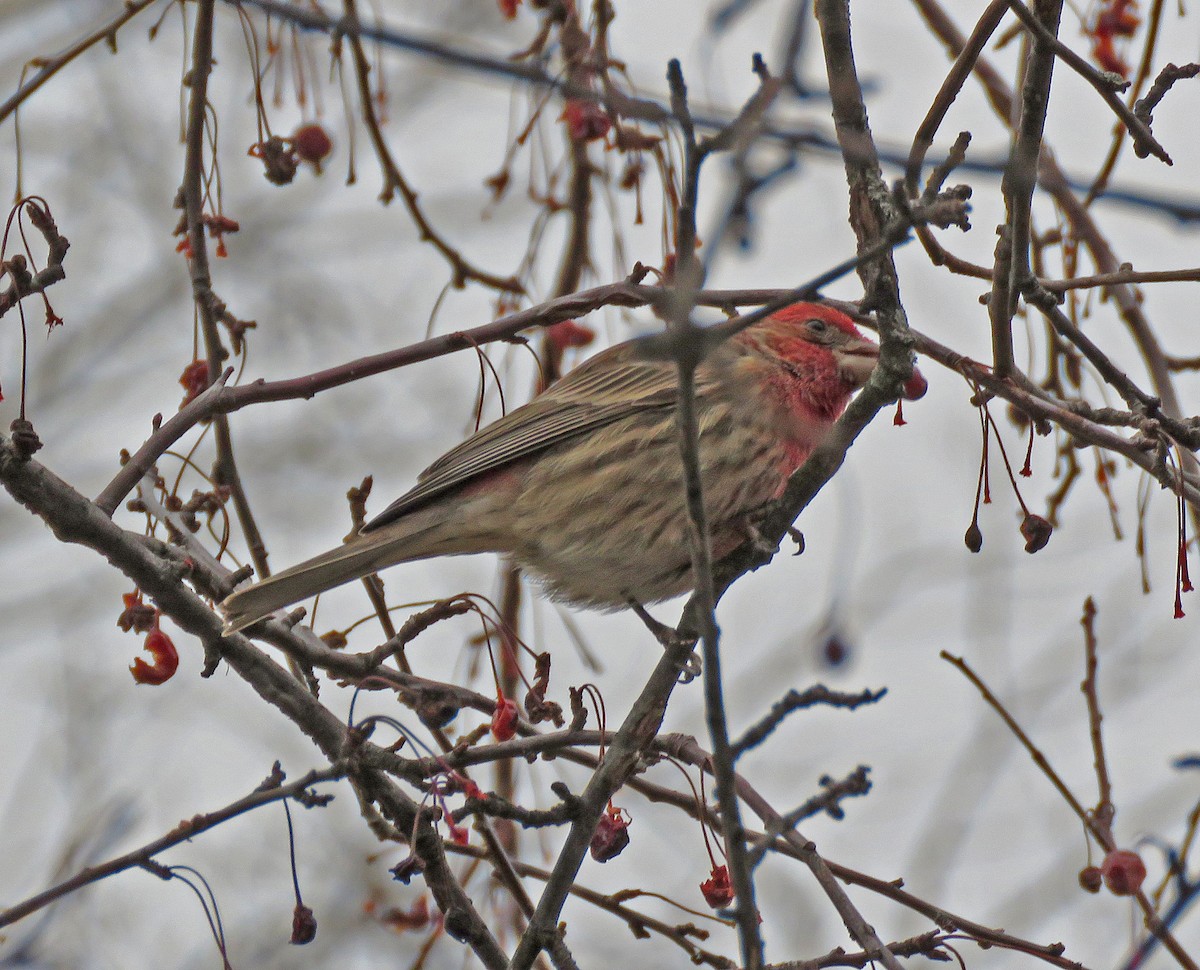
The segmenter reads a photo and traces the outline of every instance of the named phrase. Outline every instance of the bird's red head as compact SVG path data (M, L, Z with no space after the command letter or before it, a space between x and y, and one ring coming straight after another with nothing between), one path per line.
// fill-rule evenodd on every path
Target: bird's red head
M777 355L833 392L835 388L846 396L864 385L878 362L879 348L875 342L864 336L849 316L830 306L806 302L794 304L779 311L759 325L768 347ZM902 397L912 400L922 397L927 389L927 382L916 368L902 389Z
M861 331L847 314L828 305L805 302L800 302L786 307L773 314L769 319L793 328L801 327L809 320L821 320L855 339L863 339Z

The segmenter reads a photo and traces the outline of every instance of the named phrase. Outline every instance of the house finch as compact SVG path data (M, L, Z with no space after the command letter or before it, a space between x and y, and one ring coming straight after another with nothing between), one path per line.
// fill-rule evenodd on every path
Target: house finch
M673 361L646 359L633 340L596 354L535 399L481 430L432 464L412 488L341 546L229 596L223 603L228 631L237 631L272 611L396 563L445 555L491 552L506 554L542 581L553 599L603 610L656 602L688 591L693 586L676 418L677 374ZM752 537L751 514L778 495L875 368L879 351L843 313L822 305L799 302L744 330L714 349L697 368L695 383L700 442L699 461L714 558L726 555ZM904 387L904 397L919 398L927 385L917 371Z

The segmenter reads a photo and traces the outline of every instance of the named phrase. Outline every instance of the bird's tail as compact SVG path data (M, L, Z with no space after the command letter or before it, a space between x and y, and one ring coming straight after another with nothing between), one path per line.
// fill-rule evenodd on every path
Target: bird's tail
M383 533L360 536L345 544L285 570L261 582L234 592L220 604L225 618L224 633L236 632L279 609L379 570L399 560L388 553L395 547L395 537Z
M487 521L487 516L474 516L472 505L461 504L447 508L434 506L411 513L401 521L375 531L361 533L345 544L283 571L259 583L234 592L222 602L221 609L225 617L224 633L237 632L276 610L398 563L443 555L505 551L490 531L470 524Z

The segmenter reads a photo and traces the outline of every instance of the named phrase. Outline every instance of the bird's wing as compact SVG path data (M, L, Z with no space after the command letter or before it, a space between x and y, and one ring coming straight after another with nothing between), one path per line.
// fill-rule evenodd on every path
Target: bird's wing
M669 361L643 359L633 343L624 343L592 357L536 398L486 427L438 459L421 474L416 485L363 527L365 533L389 524L415 508L474 479L524 458L639 412L673 409L677 398L676 367ZM696 392L700 399L714 386L715 363L708 359L696 372ZM714 356L724 356L722 347Z

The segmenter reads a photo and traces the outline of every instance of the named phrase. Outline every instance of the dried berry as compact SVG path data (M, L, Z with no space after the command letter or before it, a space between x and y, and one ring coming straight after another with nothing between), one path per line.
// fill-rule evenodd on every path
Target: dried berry
M601 863L607 862L621 853L630 843L628 828L631 821L623 810L610 804L608 808L601 816L590 843L590 851L592 858Z
M298 902L294 908L292 933L289 943L296 945L303 945L312 942L316 935L317 923L313 911L308 907Z
M136 590L122 595L124 609L118 618L117 624L120 629L126 632L146 633L150 631L157 625L159 613L156 607L143 603L141 590Z
M247 154L262 160L265 167L264 175L272 184L285 185L293 181L298 168L299 160L294 147L290 141L276 135L265 141L252 145Z
M1026 540L1025 551L1032 554L1037 552L1046 546L1053 531L1051 524L1043 517L1031 513L1026 515L1020 527L1020 532Z
M185 390L185 395L180 407L184 407L209 387L209 370L207 361L197 358L185 367L179 379L179 383Z

